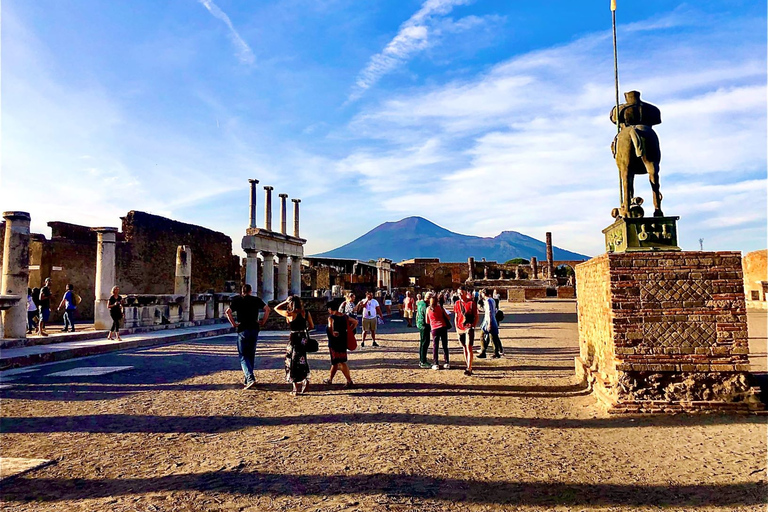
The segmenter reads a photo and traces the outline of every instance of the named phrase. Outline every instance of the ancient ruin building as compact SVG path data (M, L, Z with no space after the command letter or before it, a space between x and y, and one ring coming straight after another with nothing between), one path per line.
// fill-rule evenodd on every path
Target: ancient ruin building
M745 254L742 260L744 279L744 288L746 299L746 304L748 308L763 309L768 309L768 302L766 298L768 294L768 249L763 249Z

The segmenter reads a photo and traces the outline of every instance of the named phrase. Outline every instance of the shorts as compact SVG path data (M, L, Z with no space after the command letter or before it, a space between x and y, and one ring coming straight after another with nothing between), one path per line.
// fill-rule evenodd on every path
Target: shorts
M50 309L48 308L41 308L41 318L43 322L48 322L50 315Z
M377 319L376 317L368 319L366 318L362 319L363 331L375 333L376 332L377 324Z
M413 310L404 310L403 315L404 313L404 318L413 318Z
M474 343L474 328L471 328L464 332L458 332L459 342L463 347L468 345L469 347L473 347Z

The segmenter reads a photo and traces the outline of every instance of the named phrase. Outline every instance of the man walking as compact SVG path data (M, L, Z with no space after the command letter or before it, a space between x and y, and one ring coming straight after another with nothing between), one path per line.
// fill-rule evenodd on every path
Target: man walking
M381 318L383 323L383 315L380 308L379 302L373 298L372 292L368 291L366 294L366 298L362 300L358 306L362 310L363 316L363 338L360 346L364 347L367 333L371 333L372 346L377 347L379 346L376 341L377 318Z
M52 298L52 293L50 289L51 281L50 277L44 280L44 285L40 290L38 306L40 314L38 328L38 335L43 336L48 336L48 334L45 330L45 325L48 321L50 316L50 302Z
M478 319L477 306L463 284L458 290L458 300L454 303L455 322L457 334L464 353L466 365L465 375L471 376L474 355L473 350L475 329Z
M413 327L413 321L415 301L411 295L411 291L406 291L405 299L404 297L403 302L403 313L404 317L407 321L407 327Z
M419 331L420 337L419 362L420 368L429 369L431 366L427 360L430 343L430 339L431 331L430 327L426 322L426 313L428 305L428 302L432 295L432 292L427 292L424 300L422 300L421 294L417 294L417 300L415 305L416 309L416 326Z
M65 307L65 311L63 316L64 324L63 332L67 332L69 327L70 331L75 333L74 320L77 304L77 300L71 283L66 285L67 290L61 300L58 309Z
M499 334L498 323L496 319L496 304L491 294L490 289L486 289L481 292L481 297L483 301L484 315L484 319L481 328L484 334L480 354L477 355L478 358L486 358L486 352L491 339L494 345L494 353L493 358L500 358L503 354L503 349Z
M244 389L250 389L255 385L254 368L256 347L260 328L264 327L270 312L270 308L261 298L251 295L252 288L250 284L244 284L241 290L241 295L233 299L230 307L226 310L225 314L231 325L237 330L238 338L238 351L241 367L244 374ZM259 311L264 311L263 319L259 321ZM237 322L233 317L233 311L237 316Z

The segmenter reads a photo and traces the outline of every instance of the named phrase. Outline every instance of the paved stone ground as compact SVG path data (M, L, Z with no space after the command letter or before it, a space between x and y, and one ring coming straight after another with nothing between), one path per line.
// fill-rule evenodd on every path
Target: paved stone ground
M104 355L43 366L12 376L14 387L2 391L1 456L54 459L57 463L4 482L0 488L4 510L46 511L77 510L251 510L498 510L764 510L766 501L766 416L607 417L573 380L573 358L577 353L575 302L553 301L504 306L507 316L501 330L508 357L478 362L474 377L463 376L458 342L451 336L453 369L436 371L417 369L416 333L399 322L388 322L381 335L381 348L352 353L350 360L357 388L350 391L316 384L326 377L327 354L312 354L313 380L307 396L291 397L281 371L285 333L263 333L259 348L258 388L244 392L232 335ZM134 366L132 370L87 377L50 377L52 373L85 366L98 367Z

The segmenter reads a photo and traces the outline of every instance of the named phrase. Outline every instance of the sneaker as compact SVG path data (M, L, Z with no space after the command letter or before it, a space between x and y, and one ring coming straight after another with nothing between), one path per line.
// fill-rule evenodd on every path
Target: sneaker
M483 359L487 357L485 353L483 351L475 356L476 358Z
M434 370L438 370L440 369L439 365L435 364L431 366L431 369Z
M432 368L430 367L432 366L427 363L419 363L419 367L423 369L427 369Z
M492 356L493 359L501 358L502 356L502 354L498 354L498 353Z
M256 385L255 380L249 380L245 385L243 389L245 390L253 388Z
M365 347L365 343L363 340L360 344L360 347Z
M442 365L443 369L450 369L450 364L448 363L446 363Z
M373 347L379 347L379 344L374 341L372 344Z
M463 372L465 376L470 376L472 375L472 371L470 370L466 370Z

